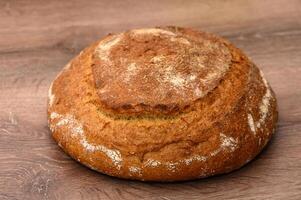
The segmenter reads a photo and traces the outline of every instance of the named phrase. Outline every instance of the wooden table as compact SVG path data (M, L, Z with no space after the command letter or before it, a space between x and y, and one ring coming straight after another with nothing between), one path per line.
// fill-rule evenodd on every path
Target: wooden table
M252 0L204 1L112 1L108 0L102 1L28 1L0 0L0 148L0 199L151 199L155 200L192 199L301 199L301 0ZM139 27L152 27L158 25L175 25L192 27L216 33L227 38L246 52L265 73L278 98L280 117L277 131L267 148L252 162L241 169L229 174L201 180L178 183L146 183L121 180L97 173L79 164L68 157L54 142L47 127L46 116L46 106L47 92L50 82L67 62L81 50L95 40L110 32L116 32Z

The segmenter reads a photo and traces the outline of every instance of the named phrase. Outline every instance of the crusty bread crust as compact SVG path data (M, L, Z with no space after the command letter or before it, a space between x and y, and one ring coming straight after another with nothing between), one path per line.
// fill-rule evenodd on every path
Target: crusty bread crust
M231 61L231 54L227 46L227 42L208 33L194 32L190 32L189 29L171 28L163 29L147 29L133 30L114 35L110 35L103 39L97 46L92 59L92 69L98 95L101 102L102 110L108 114L127 116L150 116L157 117L163 115L169 117L191 110L192 104L216 87L225 74L229 69Z
M174 181L195 179L228 172L240 167L255 157L269 141L276 125L277 117L277 108L275 95L261 72L242 52L227 41L211 34L184 28L168 27L164 28L134 30L120 34L110 35L87 48L71 61L57 77L50 88L48 112L49 126L56 141L69 155L90 168L109 175L123 178L150 181ZM180 83L173 80L159 83L155 79L159 73L159 78L172 74L172 78L180 78ZM197 57L191 56L190 46L186 47L188 43L195 48ZM168 67L171 68L172 72L157 72ZM134 69L139 71L128 76L128 70ZM174 40L173 45L168 46L168 40ZM211 78L204 78L210 73L215 73ZM203 69L194 68L201 63ZM155 60L158 64L149 64ZM146 50L153 52L147 55ZM181 62L176 58L183 57ZM205 61L198 57L206 57ZM128 49L125 54L123 48ZM195 93L196 88L200 91Z

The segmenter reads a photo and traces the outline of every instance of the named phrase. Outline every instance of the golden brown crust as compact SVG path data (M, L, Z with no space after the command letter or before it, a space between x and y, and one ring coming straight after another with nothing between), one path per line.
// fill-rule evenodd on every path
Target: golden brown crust
M228 172L240 167L257 155L270 139L277 121L277 115L275 95L259 70L242 52L226 41L210 34L202 33L189 29L169 28L159 30L177 32L195 38L205 38L222 43L228 50L230 57L229 66L226 72L209 84L213 84L204 96L197 97L190 94L191 88L187 87L182 90L187 97L188 101L183 101L177 93L172 94L179 99L158 98L158 102L146 92L144 96L144 106L139 106L139 100L130 97L126 86L117 89L112 87L106 97L102 97L99 89L104 82L110 83L108 76L103 80L99 70L104 68L96 58L99 41L86 49L68 64L67 68L56 78L50 90L48 111L49 125L55 139L69 155L91 168L109 175L131 179L157 181L170 181L194 179ZM126 57L141 63L143 69L148 66L143 65L147 56L140 61L135 54L142 51L138 49L136 53L131 53L132 58ZM109 94L117 94L117 92L123 93L117 98L126 97L118 102L112 98L107 101ZM117 46L111 50L114 55L111 59L116 60L117 55L122 55L120 48ZM135 80L138 84L131 85L132 88L138 88L143 82L138 81L140 74ZM120 65L116 65L122 75L125 69ZM150 88L159 86L152 83L147 83ZM195 76L202 76L204 72L196 72ZM144 94L142 90L136 93ZM222 58L223 62L228 59Z

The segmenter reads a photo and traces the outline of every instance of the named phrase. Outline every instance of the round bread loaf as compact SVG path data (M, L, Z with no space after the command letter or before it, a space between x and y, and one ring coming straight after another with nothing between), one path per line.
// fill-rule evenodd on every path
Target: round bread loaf
M81 52L78 56L71 60L56 78L49 90L48 113L49 126L54 138L62 149L76 160L94 170L116 177L146 181L172 181L196 179L229 172L241 167L255 157L269 141L276 126L277 112L275 95L260 70L238 49L226 40L208 33L196 31L188 28L166 27L162 28L138 29L116 34L110 34Z

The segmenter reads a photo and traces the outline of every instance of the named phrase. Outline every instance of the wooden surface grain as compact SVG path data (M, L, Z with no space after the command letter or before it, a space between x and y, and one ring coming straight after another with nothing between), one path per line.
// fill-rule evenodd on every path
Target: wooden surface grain
M271 0L183 1L177 0L161 1L78 1L28 1L0 0L0 199L151 199L155 200L190 199L301 199L301 0ZM121 180L97 173L79 164L68 157L54 142L47 127L46 114L46 105L47 91L51 81L65 64L82 49L93 41L110 32L116 32L139 27L151 27L159 25L174 25L192 27L216 33L227 38L246 52L263 71L277 95L280 117L277 131L267 148L253 161L241 169L229 174L196 181L177 183L145 183Z

